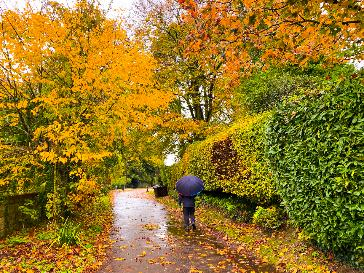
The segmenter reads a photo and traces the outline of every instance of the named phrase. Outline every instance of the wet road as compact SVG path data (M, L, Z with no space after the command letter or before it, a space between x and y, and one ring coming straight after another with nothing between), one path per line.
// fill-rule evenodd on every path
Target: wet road
M151 273L168 272L252 272L275 272L271 266L259 263L252 258L244 255L240 255L226 247L214 237L200 231L194 232L185 232L179 219L180 215L169 215L165 207L146 194L144 189L124 191L116 191L114 201L114 228L111 235L113 245L108 253L108 257L98 273L119 272Z

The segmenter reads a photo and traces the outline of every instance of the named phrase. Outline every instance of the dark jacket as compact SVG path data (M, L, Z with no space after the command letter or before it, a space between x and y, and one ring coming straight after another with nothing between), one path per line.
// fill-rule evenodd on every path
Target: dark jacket
M178 200L179 205L183 204L183 207L195 207L195 196L191 197L189 196L185 196L179 195Z

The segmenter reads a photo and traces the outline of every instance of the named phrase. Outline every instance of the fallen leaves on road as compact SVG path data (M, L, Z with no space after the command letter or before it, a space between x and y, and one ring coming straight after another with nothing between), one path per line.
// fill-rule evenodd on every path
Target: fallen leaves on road
M273 264L278 272L328 273L345 272L359 273L359 271L334 261L330 258L330 254L327 255L314 247L307 242L300 239L296 230L292 229L285 229L271 233L265 232L252 224L239 223L232 220L227 217L220 211L211 207L201 206L196 209L196 218L198 222L198 228L202 229L206 237L216 236L227 243L227 247L215 249L217 254L226 257L234 253L240 257L239 262L243 264L253 260L257 265L262 264ZM181 214L176 202L170 197L158 198L158 201L166 205L174 217ZM228 266L234 263L226 258L226 261L216 263L208 261L209 268L215 272L226 272ZM230 272L238 272L248 273L255 272L242 266L239 268L233 268ZM211 245L198 242L204 250L212 249ZM201 253L197 256L202 259L207 259L210 254ZM198 267L193 267L189 272L200 272ZM193 255L189 255L190 260L197 259Z
M143 224L143 228L147 230L155 230L160 228L161 227L157 224L153 224L149 223L144 225Z
M175 264L175 262L171 262L166 259L166 257L162 256L159 257L154 259L149 259L148 262L150 264L158 264L162 265Z

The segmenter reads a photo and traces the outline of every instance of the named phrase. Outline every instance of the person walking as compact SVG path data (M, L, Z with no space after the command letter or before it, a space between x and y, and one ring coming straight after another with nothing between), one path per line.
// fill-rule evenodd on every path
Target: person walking
M180 206L183 205L183 212L184 226L185 230L187 230L188 232L190 225L194 231L195 229L196 231L195 218L195 196L183 196L183 195L179 193L179 195L178 202Z
M189 227L192 226L192 230L196 230L195 217L194 212L195 214L195 198L204 188L204 184L202 180L196 176L192 175L187 175L179 179L176 184L176 189L179 195L178 201L180 205L183 205L183 210L184 226L186 230L189 230Z

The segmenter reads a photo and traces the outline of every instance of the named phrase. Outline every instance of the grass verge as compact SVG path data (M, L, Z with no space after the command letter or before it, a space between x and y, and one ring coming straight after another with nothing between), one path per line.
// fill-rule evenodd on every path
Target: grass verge
M75 228L72 233L65 236L74 236L75 238L71 245L59 243L65 235L64 229L59 224L51 223L17 233L0 241L0 272L6 273L19 272L33 273L38 272L58 272L62 273L95 272L101 265L105 257L106 249L110 246L109 235L113 217L112 214L111 195L101 197L93 204L83 211L76 217L68 220L67 228L72 224Z

